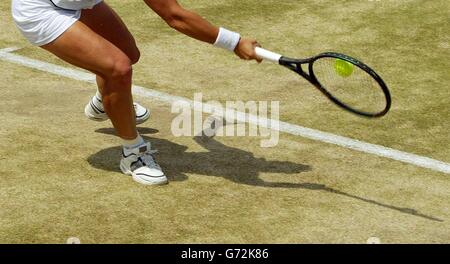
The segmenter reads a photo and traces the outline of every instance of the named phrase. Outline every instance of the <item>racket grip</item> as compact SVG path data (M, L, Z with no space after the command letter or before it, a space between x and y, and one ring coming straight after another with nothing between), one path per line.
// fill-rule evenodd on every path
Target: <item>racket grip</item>
M282 56L282 55L264 49L259 47L256 47L255 50L256 56L264 60L267 60L275 63L279 63L279 61Z

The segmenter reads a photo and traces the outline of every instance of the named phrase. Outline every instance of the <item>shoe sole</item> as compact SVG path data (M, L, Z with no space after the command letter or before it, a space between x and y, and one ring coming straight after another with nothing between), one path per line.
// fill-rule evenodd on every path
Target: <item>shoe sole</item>
M99 118L92 115L90 111L90 104L87 104L85 107L85 116L89 119L93 121L100 122L102 122L108 120L108 118Z

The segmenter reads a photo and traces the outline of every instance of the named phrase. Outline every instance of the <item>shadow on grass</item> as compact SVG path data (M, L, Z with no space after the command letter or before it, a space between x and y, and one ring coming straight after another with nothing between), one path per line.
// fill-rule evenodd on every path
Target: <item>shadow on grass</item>
M155 134L159 132L157 129L150 128L144 127L137 127L137 129L139 133L144 135L147 134ZM116 135L115 130L115 129L111 127L112 128L101 128L96 130L95 132L105 134L112 135Z
M310 166L296 163L281 161L271 161L261 158L255 158L252 153L223 145L214 139L208 140L208 143L203 145L210 151L196 152L186 152L187 147L164 139L142 136L145 140L151 142L153 148L158 150L156 157L157 161L161 165L171 181L183 181L187 179L186 173L223 177L237 183L259 186L272 187L295 187L288 183L275 183L265 182L258 178L260 172L273 172L289 174L294 174L312 170ZM88 162L94 167L100 169L109 171L120 172L118 165L121 153L121 146L104 149L93 155L88 158ZM96 130L101 134L106 130Z
M249 185L253 186L275 188L297 188L318 191L323 191L343 196L411 215L435 221L443 222L444 221L435 217L423 214L414 209L394 206L344 192L328 187L322 184L308 183L267 182L259 178L260 172L268 172L290 174L295 174L310 171L311 167L307 165L284 161L273 161L262 158L257 158L250 152L241 149L228 146L221 143L214 138L202 136L193 137L195 141L208 151L202 152L186 152L187 147L164 139L143 136L143 134L156 133L155 130L138 128L144 139L151 142L153 148L159 150L156 158L164 170L170 181L182 181L187 180L186 173L190 173L211 176L216 176L225 178L236 183ZM121 154L121 146L101 150L88 158L89 164L96 168L109 171L120 172L118 165ZM114 134L114 129L99 129L95 132L107 134Z

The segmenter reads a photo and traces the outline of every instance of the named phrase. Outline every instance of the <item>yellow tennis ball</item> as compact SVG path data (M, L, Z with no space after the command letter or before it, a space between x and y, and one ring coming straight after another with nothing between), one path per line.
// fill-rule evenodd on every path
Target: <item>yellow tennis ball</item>
M344 77L348 77L353 73L354 67L352 64L344 60L338 59L335 60L335 65L334 65L336 73L341 76Z

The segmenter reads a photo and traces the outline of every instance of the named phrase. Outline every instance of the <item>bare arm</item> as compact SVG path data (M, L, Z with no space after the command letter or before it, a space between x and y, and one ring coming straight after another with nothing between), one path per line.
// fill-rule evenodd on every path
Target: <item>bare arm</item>
M219 28L213 25L197 14L181 7L176 0L144 0L146 4L162 18L171 27L182 33L198 40L213 44L217 38L219 32ZM248 60L255 59L259 61L256 57L254 49L258 45L256 40L242 38L235 50L235 52L240 58Z

